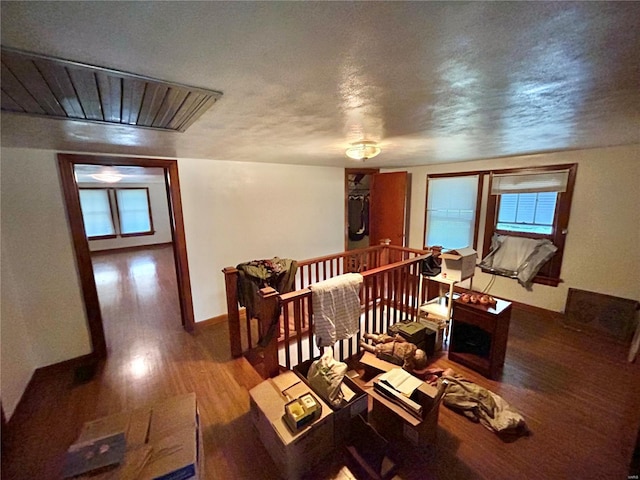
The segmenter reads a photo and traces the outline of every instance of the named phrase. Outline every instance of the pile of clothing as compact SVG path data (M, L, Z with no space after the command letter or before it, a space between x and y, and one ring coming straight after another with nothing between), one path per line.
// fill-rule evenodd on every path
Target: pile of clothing
M523 416L500 396L476 384L457 375L450 369L427 369L422 372L422 376L425 381L433 385L438 385L445 380L447 384L442 403L447 407L463 415L472 421L479 423L502 436L510 436L515 437L529 434L530 432Z
M266 287L271 287L281 294L293 291L297 265L295 260L274 257L273 259L255 260L240 264L236 267L238 271L238 299L240 306L246 307L247 317L252 319L256 316L259 297L259 290ZM259 340L259 345L264 346L268 344L274 333L279 319L275 318L270 326L268 333Z

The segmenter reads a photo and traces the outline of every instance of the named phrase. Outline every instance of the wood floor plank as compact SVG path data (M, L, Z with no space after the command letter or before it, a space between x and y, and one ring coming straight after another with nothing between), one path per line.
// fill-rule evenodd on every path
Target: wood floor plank
M199 402L203 429L206 478L243 479L277 479L277 470L254 432L250 421L248 390L262 380L245 359L231 359L226 322L196 328L195 334L187 334L181 326L171 248L163 248L93 255L109 355L99 366L93 379L81 383L71 368L38 371L3 435L7 445L2 452L2 479L60 479L64 451L72 443L84 421L140 406L176 394L195 391ZM449 368L501 396L524 415L533 435L507 443L492 432L443 407L440 412L437 447L422 450L399 445L392 448L400 467L398 479L625 479L629 474L629 464L640 424L640 365L626 363L627 347L603 338L563 328L561 315L546 315L515 307L512 317L505 366L500 379L491 380L446 358L446 351L434 360L433 366ZM313 472L315 479L351 479L338 453Z

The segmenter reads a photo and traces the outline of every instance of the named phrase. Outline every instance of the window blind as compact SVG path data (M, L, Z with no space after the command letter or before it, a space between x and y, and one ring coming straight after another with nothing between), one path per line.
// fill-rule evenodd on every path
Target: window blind
M492 184L491 195L499 195L509 193L524 193L547 192L565 192L567 187L569 175L569 169L556 171L535 173L497 174L492 174Z
M115 234L115 229L113 224L108 192L106 189L80 189L79 192L81 208L87 237L95 237Z
M467 247L473 244L477 196L479 179L478 175L437 178L428 178L428 189L426 225L426 245L430 246L439 245L448 250Z
M121 234L128 234L149 232L151 229L148 198L146 189L117 189L116 191L118 208L120 220L120 226Z

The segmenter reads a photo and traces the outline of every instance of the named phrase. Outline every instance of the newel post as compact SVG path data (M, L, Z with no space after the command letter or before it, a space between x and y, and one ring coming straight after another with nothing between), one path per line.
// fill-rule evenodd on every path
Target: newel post
M387 238L385 239L380 240L380 244L383 248L382 247L380 258L380 262L379 266L389 265L390 261L390 251L389 246L392 240Z
M229 329L229 337L232 357L238 357L242 356L241 334L237 287L238 277L238 270L234 267L226 267L222 270L225 276L225 284L227 308L227 313Z
M261 299L258 308L258 316L260 328L260 335L262 339L269 334L270 327L274 324L269 342L263 349L264 360L263 361L265 376L268 378L277 376L279 373L278 348L280 306L278 298L278 292L274 289L270 287L264 287L259 292Z

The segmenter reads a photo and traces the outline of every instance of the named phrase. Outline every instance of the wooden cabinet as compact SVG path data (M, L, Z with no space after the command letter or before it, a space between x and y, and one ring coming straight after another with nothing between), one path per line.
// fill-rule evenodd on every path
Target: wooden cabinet
M478 304L465 303L459 300L453 301L452 326L448 358L454 361L469 367L492 379L496 377L504 364L512 305L509 301L500 300L493 306Z

